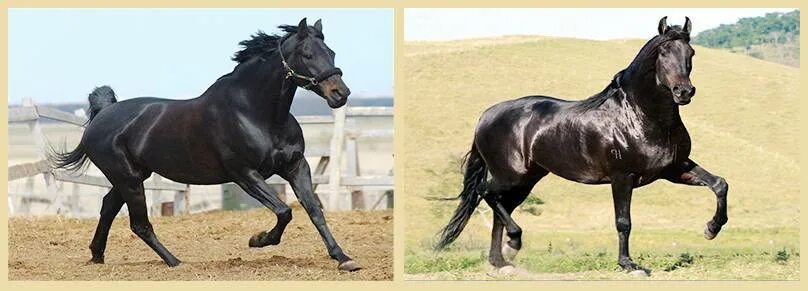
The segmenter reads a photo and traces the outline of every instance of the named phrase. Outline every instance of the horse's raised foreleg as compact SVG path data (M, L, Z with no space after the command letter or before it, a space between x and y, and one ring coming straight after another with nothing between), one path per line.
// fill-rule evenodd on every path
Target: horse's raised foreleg
M111 225L124 203L124 201L120 195L116 191L114 187L104 196L98 224L93 238L89 247L92 254L92 258L89 262L96 263L104 263L104 254L107 243L108 236Z
M711 240L717 236L724 224L728 221L727 210L727 201L728 185L724 178L710 173L696 164L693 160L688 160L677 166L675 171L674 171L666 177L669 181L680 184L699 186L707 186L715 193L717 200L717 206L713 218L707 223L704 232L705 239Z
M611 178L611 185L614 203L616 229L617 229L619 240L619 248L618 263L624 270L632 271L643 270L646 274L650 272L637 264L631 259L629 251L629 238L631 230L631 224L630 207L633 188L633 175L630 174L626 175L616 175Z
M305 159L300 159L292 170L282 175L290 184L299 201L308 214L312 223L314 224L326 246L330 257L339 262L338 269L345 271L355 271L361 269L359 265L343 252L341 248L334 238L327 224L323 213L312 189L312 184L310 168Z
M236 182L246 193L261 203L275 214L277 218L276 224L270 231L262 231L252 236L249 241L249 247L264 247L270 245L276 245L280 243L282 235L286 227L292 218L292 212L285 202L281 200L273 189L267 185L260 173L254 170L248 170L243 177Z

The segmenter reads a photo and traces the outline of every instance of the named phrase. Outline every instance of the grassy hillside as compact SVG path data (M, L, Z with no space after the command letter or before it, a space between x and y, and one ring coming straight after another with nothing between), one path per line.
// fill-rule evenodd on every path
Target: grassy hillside
M708 188L682 186L660 181L635 191L633 208L632 255L642 263L654 268L653 278L690 279L758 278L777 279L795 279L799 277L799 179L798 69L720 50L697 46L692 79L698 91L691 104L680 109L693 139L693 159L709 170L726 178L730 184L729 203L729 223L715 241L706 241L701 237L704 223L712 217L716 198ZM462 186L458 160L469 148L475 124L483 110L500 101L533 94L541 94L570 99L583 99L603 89L614 74L628 64L645 40L597 41L574 39L519 36L513 37L442 42L417 42L405 44L402 66L403 83L397 113L403 115L403 126L396 137L405 140L398 153L405 166L396 172L403 177L397 191L405 196L406 272L416 274L409 278L486 278L488 244L490 240L490 212L475 214L465 231L449 251L436 255L430 250L436 238L436 233L447 221L457 202L436 202L426 198L456 196ZM626 275L616 270L617 245L609 186L589 186L572 183L551 175L540 182L531 195L543 201L515 213L515 219L523 228L525 246L516 263L527 270L520 278L549 278L580 279L603 278L625 279ZM665 272L686 253L695 259L690 266Z
M701 32L693 38L693 43L708 47L728 49L733 52L746 54L756 58L762 59L792 66L799 67L800 10L796 10L786 13L768 13L764 16L756 17L742 18L733 24L723 24L718 27Z

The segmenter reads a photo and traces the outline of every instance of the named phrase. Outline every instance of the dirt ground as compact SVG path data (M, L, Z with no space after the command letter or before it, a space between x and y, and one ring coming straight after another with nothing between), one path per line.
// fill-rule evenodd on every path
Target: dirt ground
M130 231L127 217L117 217L110 234L106 255L106 264L86 264L90 257L88 246L97 222L93 219L72 219L56 217L24 218L9 218L9 280L393 280L393 211L357 211L326 213L326 218L334 235L345 252L365 268L351 273L338 271L336 262L328 257L324 244L304 211L295 206L292 221L287 228L280 245L261 248L248 248L249 237L258 231L270 229L275 223L274 215L263 209L237 212L223 211L175 217L151 218L156 233L165 246L184 263L175 268L168 268L151 249Z

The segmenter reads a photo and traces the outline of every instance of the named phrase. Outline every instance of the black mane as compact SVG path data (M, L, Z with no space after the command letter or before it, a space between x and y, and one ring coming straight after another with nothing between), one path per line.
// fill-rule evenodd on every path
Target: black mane
M664 34L655 36L646 43L641 49L629 65L624 69L615 74L610 83L604 90L586 99L582 100L576 107L582 112L597 108L608 99L617 96L621 96L625 93L620 89L622 80L627 73L631 74L641 65L649 59L657 57L658 51L658 47L664 42L676 40L680 40L690 41L690 35L683 30L682 26L676 25L667 27Z
M298 27L291 25L282 25L277 27L287 34L283 35L283 36L275 34L269 35L260 30L249 39L239 42L239 45L243 47L243 50L237 51L231 59L239 63L242 63L254 57L274 53L277 49L278 43L290 35L298 32ZM308 32L321 39L324 39L323 33L310 27Z

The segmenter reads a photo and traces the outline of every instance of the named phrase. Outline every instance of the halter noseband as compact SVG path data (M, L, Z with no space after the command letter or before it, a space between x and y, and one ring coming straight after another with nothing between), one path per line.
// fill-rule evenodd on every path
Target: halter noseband
M335 67L328 70L322 72L315 76L310 76L304 75L297 73L290 67L285 58L282 52L282 44L285 39L278 41L278 53L281 59L282 64L285 70L286 70L285 79L294 78L304 81L304 85L298 85L307 90L311 90L312 87L317 86L321 82L330 77L334 75L338 75L342 76L342 72L340 68Z

